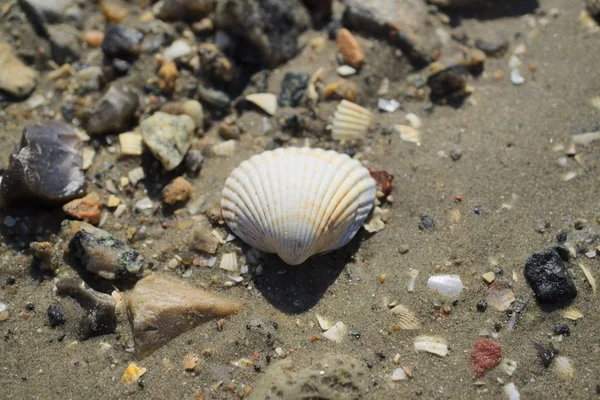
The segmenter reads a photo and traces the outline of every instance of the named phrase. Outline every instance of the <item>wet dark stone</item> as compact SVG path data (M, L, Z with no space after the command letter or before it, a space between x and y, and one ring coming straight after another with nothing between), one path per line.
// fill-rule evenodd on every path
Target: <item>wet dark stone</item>
M51 57L57 64L61 65L65 63L71 63L77 61L80 57L82 51L81 34L76 28L68 24L61 24L48 26L48 36L51 47Z
M143 37L142 33L134 29L121 25L116 24L109 27L101 47L105 55L110 58L117 58L126 60L135 59L139 54L141 50L141 44Z
M85 185L84 174L81 168L82 164L82 142L70 126L61 122L41 122L25 127L23 132L19 151L11 155L8 169L0 185L0 194L5 205L37 205L50 206L64 203L70 200L83 196L85 192Z
M339 31L342 27L342 25L339 21L335 20L333 21L332 21L327 25L327 29L328 35L329 40L335 41L337 37Z
M304 5L307 7L311 14L312 19L315 25L319 26L330 19L332 14L332 0L303 0Z
M278 100L279 106L286 107L296 107L299 103L303 96L309 81L310 77L308 73L300 73L288 72L284 77L281 84L281 91Z
M560 324L555 327L554 332L557 335L564 335L569 336L570 334L570 328L567 324L563 323L564 324Z
M86 131L91 135L100 135L114 132L119 133L128 129L134 121L134 116L139 104L139 98L136 92L131 89L122 82L115 82L110 87L103 97L102 97L88 116L86 123Z
M555 356L554 352L550 349L546 348L540 344L538 343L533 343L534 346L539 356L541 361L545 368L548 368Z
M428 78L427 83L431 90L431 99L434 103L450 97L463 95L466 85L466 79L469 73L465 68L459 65L455 65L444 69L432 75Z
M198 85L197 91L198 99L202 104L214 108L224 110L229 108L231 101L228 95L224 92L214 89L208 88L202 85Z
M47 312L48 317L51 327L55 327L60 325L64 325L66 322L66 317L64 313L61 308L57 305L56 304L52 304L48 307Z
M424 231L430 231L435 229L436 228L436 224L434 219L426 213L421 213L420 216L420 221L418 225L419 230Z
M481 312L485 312L487 309L488 305L487 301L483 300L481 301L479 301L476 306L478 311Z
M569 272L566 265L561 257L555 249L546 249L538 253L533 254L526 262L525 267L525 276L527 280L532 288L539 303L544 304L558 304L570 301L576 297L577 291L574 281Z
M79 326L81 339L85 340L92 337L111 333L115 331L116 327L116 301L108 294L98 292L87 286L83 280L78 278L64 278L56 283L57 294L69 296L73 298L86 310L86 314L82 319Z

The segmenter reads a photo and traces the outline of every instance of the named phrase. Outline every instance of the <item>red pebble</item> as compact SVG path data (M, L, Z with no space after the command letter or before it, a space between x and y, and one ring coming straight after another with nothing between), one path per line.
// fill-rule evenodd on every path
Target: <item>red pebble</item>
M392 192L393 186L392 182L395 176L385 170L369 168L369 171L372 177L377 183L377 189L384 193L385 196L388 196Z
M491 340L484 339L475 343L473 349L471 356L471 363L475 379L481 377L487 369L490 369L498 365L501 359L501 343Z
M456 195L455 198L455 199L457 202L461 202L463 200L463 196L459 194L460 195Z

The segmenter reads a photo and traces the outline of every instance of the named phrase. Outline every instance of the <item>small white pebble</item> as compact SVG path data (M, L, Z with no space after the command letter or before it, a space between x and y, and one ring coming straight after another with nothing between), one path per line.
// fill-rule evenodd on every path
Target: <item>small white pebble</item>
M518 69L517 68L513 68L511 71L511 82L515 85L520 85L524 83L526 81L525 80L521 75Z
M348 65L343 65L337 68L337 72L340 76L345 77L350 76L356 74L357 70L352 67Z

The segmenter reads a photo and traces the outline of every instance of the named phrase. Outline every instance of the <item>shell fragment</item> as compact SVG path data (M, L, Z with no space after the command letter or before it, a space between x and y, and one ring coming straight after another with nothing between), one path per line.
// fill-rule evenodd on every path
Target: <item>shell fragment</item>
M332 135L332 138L336 140L344 140L361 139L365 137L373 120L373 114L366 109L356 104L346 100L342 100L338 106L334 115Z

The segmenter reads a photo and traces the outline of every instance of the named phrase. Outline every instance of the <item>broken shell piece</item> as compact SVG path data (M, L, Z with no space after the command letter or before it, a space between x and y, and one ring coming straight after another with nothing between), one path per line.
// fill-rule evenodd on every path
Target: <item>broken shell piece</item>
M326 331L331 328L332 325L330 321L321 315L319 314L315 314L316 317L320 327L323 331Z
M127 132L119 135L119 142L121 150L121 155L128 156L137 156L142 155L143 147L143 140L142 135L134 132Z
M419 130L422 126L422 121L417 115L413 113L410 113L405 116L405 120L414 128Z
M140 181L145 178L145 173L142 167L138 167L128 172L128 178L130 183L135 186Z
M427 286L432 289L433 289L446 296L452 297L456 296L461 293L464 287L462 281L458 275L436 275L432 276L428 279Z
M515 301L514 293L510 284L507 281L501 280L495 282L487 288L486 293L486 300L492 307L498 311L505 311L509 309L511 304Z
M357 73L357 70L354 68L348 65L343 65L339 67L338 67L336 71L340 76L345 77L353 75Z
M216 296L208 292L179 281L154 274L141 279L127 296L127 306L131 321L136 358L143 358L181 334L203 323L216 318L223 318L240 310L242 304L237 301Z
M337 249L347 244L354 236L371 210L375 199L375 183L368 170L359 162L342 153L308 148L282 148L272 151L267 151L252 157L234 170L226 182L221 201L222 216L235 235L245 242L264 252L275 253L286 263L292 265L301 264L313 255Z
M276 114L277 108L277 97L275 94L267 93L257 93L255 94L250 94L246 96L246 100L254 104L271 116Z
M373 120L373 114L368 110L356 104L346 100L342 100L338 106L334 115L333 123L332 138L336 140L343 140L360 139L365 137Z
M600 140L600 131L596 131L598 132L591 132L573 135L573 143L577 145L588 145L594 141Z
M517 362L512 360L510 360L503 358L500 363L499 368L509 376L512 376L515 371L516 371L517 367Z
M382 209L379 207L375 207L372 214L370 218L367 222L363 224L365 230L370 233L374 233L379 232L385 228L385 222L386 216L390 210L388 209Z
M223 254L219 267L220 268L227 271L232 272L239 272L238 264L236 254L234 253L225 253L227 254Z
M409 292L413 292L417 277L418 276L420 271L415 269L410 268L410 279L409 283L407 287L407 291Z
M399 133L401 140L412 143L420 144L422 139L422 135L420 131L412 126L404 125L394 125L394 130Z
M597 287L596 281L595 277L591 274L590 270L585 266L579 262L579 266L582 270L591 287L592 287L593 295L596 295Z
M423 351L431 353L440 356L445 357L448 353L448 348L446 340L444 338L433 336L419 336L415 338L414 345L415 351Z
M507 396L509 400L520 400L520 394L517 389L514 383L509 383L503 387L504 392Z
M396 326L403 330L414 330L420 328L420 323L418 317L411 311L403 305L397 305L389 311L397 317L397 321Z
M554 358L553 363L551 368L553 373L559 378L563 380L571 380L575 373L575 369L570 358L563 356L558 356Z
M83 148L82 159L82 170L86 170L90 168L92 164L96 154L96 152L93 148L89 147L85 147Z
M236 147L236 141L234 140L230 140L223 142L213 146L211 149L213 155L220 157L227 157L231 156L235 153Z
M584 316L580 310L574 307L570 307L563 312L563 317L567 319L575 321L584 317Z
M143 367L141 368L137 367L136 363L131 363L127 368L124 373L122 377L122 381L127 384L130 384L134 383L142 376L146 373L147 369Z
M392 381L397 381L406 380L408 377L405 370L402 368L398 368L392 373L391 378Z
M327 339L337 343L341 343L347 335L347 326L343 322L339 321L329 329L322 334L323 337Z

